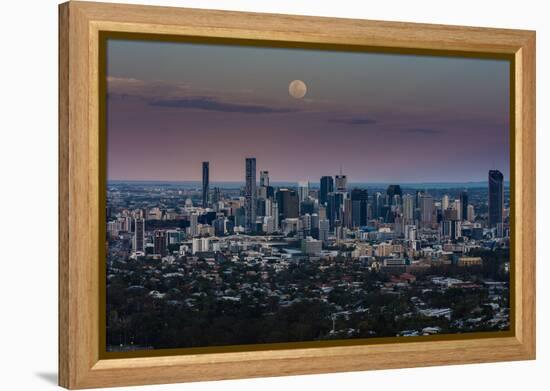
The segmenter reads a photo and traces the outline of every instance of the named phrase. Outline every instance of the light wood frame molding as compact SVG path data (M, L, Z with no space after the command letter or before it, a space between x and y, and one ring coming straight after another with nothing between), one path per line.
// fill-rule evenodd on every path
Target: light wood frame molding
M305 374L531 359L535 358L535 62L535 32L531 31L282 15L83 2L72 1L59 5L59 384L69 389ZM513 117L515 156L512 154L515 179L513 220L515 224L513 253L515 293L512 289L515 320L512 336L505 337L327 347L133 358L101 359L99 352L98 308L100 232L99 227L99 172L102 166L99 140L98 47L100 31L164 34L178 36L242 39L391 48L398 50L427 50L465 52L477 54L494 53L510 55L515 64L513 99L515 103Z

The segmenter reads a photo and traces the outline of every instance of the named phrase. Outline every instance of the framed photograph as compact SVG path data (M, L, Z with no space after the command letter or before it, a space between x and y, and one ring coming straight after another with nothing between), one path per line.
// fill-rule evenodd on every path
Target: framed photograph
M59 382L66 388L84 388L535 359L535 32L528 31L80 2L60 4L60 185L59 235L60 313Z

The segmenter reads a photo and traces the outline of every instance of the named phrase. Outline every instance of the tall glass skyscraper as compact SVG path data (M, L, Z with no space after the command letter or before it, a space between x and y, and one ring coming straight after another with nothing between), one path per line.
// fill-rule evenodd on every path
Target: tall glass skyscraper
M488 176L488 196L489 218L489 227L496 227L499 223L503 223L504 195L503 175L500 171L496 170L490 170Z
M467 191L462 191L460 194L460 205L461 209L460 214L461 220L467 220L467 212L469 199L468 201L468 195Z
M204 208L208 207L209 187L209 163L210 162L206 161L202 163L202 204L203 208Z
M248 232L255 232L256 216L256 209L257 205L256 198L256 158L246 158L245 163L245 230Z
M328 194L333 192L334 190L334 181L332 176L323 176L320 180L320 181L319 204L324 205L327 203L328 199Z

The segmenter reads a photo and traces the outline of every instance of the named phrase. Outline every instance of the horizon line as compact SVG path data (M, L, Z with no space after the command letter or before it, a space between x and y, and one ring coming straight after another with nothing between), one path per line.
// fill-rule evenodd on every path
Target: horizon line
M476 184L489 182L487 180L481 179L479 180L457 181L409 181L411 182L403 181L349 181L348 184L369 184L373 185L388 184L404 185L425 184ZM107 182L145 182L168 183L194 183L192 182L202 183L202 179L181 180L167 179L107 179ZM209 181L210 184L217 183L226 183L245 184L246 180L217 180L215 181ZM308 180L279 180L275 181L270 179L270 183L295 183L297 184L302 181L306 181ZM320 183L320 180L316 181L308 181L310 183ZM510 183L510 180L504 180L504 183Z

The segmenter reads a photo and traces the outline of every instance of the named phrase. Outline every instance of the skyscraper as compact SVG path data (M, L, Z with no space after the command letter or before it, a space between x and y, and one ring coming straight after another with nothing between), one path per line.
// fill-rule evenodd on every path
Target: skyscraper
M383 216L382 210L383 204L383 198L382 193L378 192L376 192L372 198L372 201L373 217L377 219Z
M270 186L269 181L269 172L267 171L260 171L260 187L266 187Z
M499 224L503 223L504 196L503 175L500 171L496 170L490 170L488 176L488 196L489 227L495 227Z
M278 212L281 220L289 218L297 218L299 215L299 201L297 191L285 188L277 190L277 197Z
M245 163L245 228L246 232L252 232L255 230L256 220L256 158L246 158Z
M333 192L328 195L327 204L327 217L333 227L337 220L341 222L343 217L342 214L342 209L344 202L344 193L340 192Z
M136 218L135 221L133 244L133 248L134 252L144 252L145 244L145 220L140 218Z
M461 212L460 214L461 220L467 220L467 216L468 212L467 213L468 207L468 194L466 190L465 190L460 193L460 202Z
M323 176L320 180L320 182L319 203L322 205L326 205L328 198L328 194L333 192L334 190L334 181L332 176Z
M202 163L202 207L204 208L208 207L209 195L209 163L210 162L206 161Z
M158 230L154 232L154 254L162 256L164 256L167 254L166 237L166 232L163 230Z
M399 195L399 200L402 196L402 191L400 185L389 185L387 189L387 194L388 204L391 205L395 205L398 198L394 197Z
M442 197L441 208L444 212L448 207L449 209L449 196L446 194Z
M421 196L420 201L420 207L421 219L422 223L426 224L430 224L432 221L432 217L433 213L434 205L433 197L431 195L425 194Z
M325 242L327 241L329 237L330 223L329 221L325 219L321 219L320 221L319 219L319 240Z
M190 236L193 237L198 236L199 232L198 225L198 214L194 213L192 214L191 214L189 219L190 223L189 230Z
M340 173L341 174L335 176L335 183L336 191L339 192L346 192L347 188L347 176Z
M410 194L405 194L402 199L403 207L403 217L406 223L409 224L413 222L414 220L414 214L415 210L414 205L415 201L415 197Z
M309 182L307 181L302 181L298 182L298 192L299 200L300 202L304 201L308 198L309 194Z
M367 215L368 197L368 193L366 189L356 189L351 190L351 205L352 209L351 213L352 217L352 226L354 227L367 226Z

